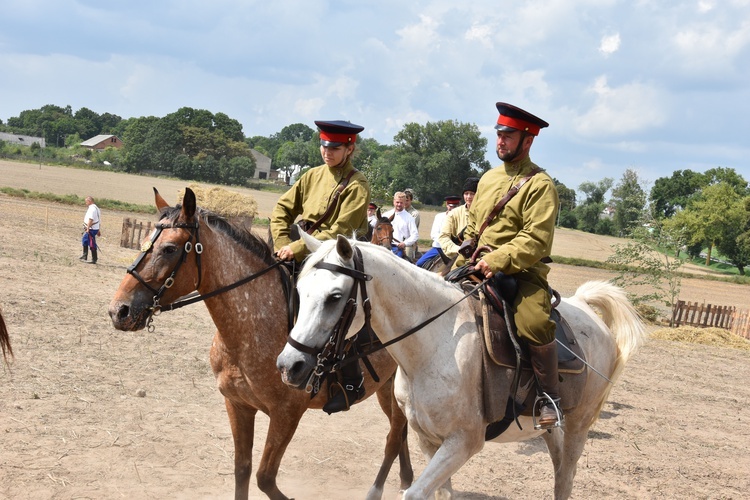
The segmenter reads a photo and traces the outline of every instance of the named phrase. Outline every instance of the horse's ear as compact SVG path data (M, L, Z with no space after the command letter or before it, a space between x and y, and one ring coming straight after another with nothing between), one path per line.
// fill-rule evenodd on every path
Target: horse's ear
M379 207L376 212L377 220L380 220L382 217L381 211Z
M153 189L155 197L155 204L158 210L161 211L169 207L169 205L160 194L154 186Z
M315 238L304 231L300 231L300 235L305 244L307 248L310 252L314 252L321 246L321 241Z
M182 213L187 221L188 220L192 219L195 213L196 209L196 198L194 192L190 188L186 188L182 204Z
M348 239L344 235L338 234L337 239L336 248L339 255L343 260L348 261L352 259L353 254L353 250L351 245Z
M391 222L393 221L395 216L395 212L387 219Z

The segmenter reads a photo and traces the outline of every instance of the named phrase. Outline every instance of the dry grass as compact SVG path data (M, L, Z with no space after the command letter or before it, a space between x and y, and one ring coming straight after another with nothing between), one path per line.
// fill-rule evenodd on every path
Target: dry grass
M654 339L683 342L731 348L750 351L750 341L727 330L713 327L705 328L701 328L686 326L682 326L674 328L663 328L655 331L649 336Z

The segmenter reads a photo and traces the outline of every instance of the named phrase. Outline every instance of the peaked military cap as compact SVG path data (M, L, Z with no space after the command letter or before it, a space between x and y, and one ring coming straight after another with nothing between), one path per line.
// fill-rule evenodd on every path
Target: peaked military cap
M333 121L314 121L320 130L320 145L328 147L336 147L345 144L354 144L356 141L357 134L363 131L364 127L346 121L338 120Z
M549 123L531 114L524 110L509 104L497 101L496 105L499 115L495 129L501 131L511 131L518 130L525 131L536 137L541 128L549 127Z
M378 208L376 204L371 202L370 202L368 206L369 209L376 209Z
M450 195L445 197L445 201L447 205L454 206L454 207L460 204L461 199L459 196L451 195Z

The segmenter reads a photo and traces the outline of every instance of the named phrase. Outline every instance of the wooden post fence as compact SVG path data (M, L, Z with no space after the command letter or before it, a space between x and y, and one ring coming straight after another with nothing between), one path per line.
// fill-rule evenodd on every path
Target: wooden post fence
M672 317L672 324L676 327L682 325L686 325L698 327L714 327L729 330L738 335L750 339L750 310L739 310L733 306L721 306L694 302L687 302L680 300L674 306Z
M123 219L123 222L120 243L121 247L139 250L140 248L142 239L151 233L154 224L151 221L141 222L136 221L138 220L127 217Z

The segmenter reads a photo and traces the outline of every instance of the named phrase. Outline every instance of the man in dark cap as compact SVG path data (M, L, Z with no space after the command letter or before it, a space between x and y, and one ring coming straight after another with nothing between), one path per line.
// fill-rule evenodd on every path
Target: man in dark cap
M457 256L459 247L463 239L463 234L468 222L468 214L473 202L479 180L479 177L468 177L464 183L462 195L465 204L456 208L449 213L443 224L439 238L439 242L442 250L449 259L453 259Z
M430 235L433 241L432 246L417 260L416 265L420 267L429 267L428 265L435 257L439 255L443 258L445 263L450 262L442 251L440 246L439 239L445 217L460 204L460 197L454 195L450 195L445 197L446 210L439 213L434 217Z
M485 173L480 180L470 212L465 237L474 239L475 247L488 246L493 250L481 256L475 267L486 278L512 275L516 278L519 290L513 306L518 334L528 346L531 364L536 377L540 409L536 428L548 429L562 425L562 414L559 410L558 372L554 322L550 320L551 304L547 279L549 267L541 260L550 257L558 208L558 195L552 178L529 159L529 152L535 138L548 123L526 111L506 103L498 102L496 106L499 114L495 128L497 132L496 151L503 164ZM483 223L501 199L515 186L519 186L518 192L509 199L502 210L488 224ZM456 265L464 264L464 256L457 259Z
M376 204L371 201L368 206L367 212L368 220L369 225L374 228L377 222L377 210L378 208Z
M280 260L301 262L309 252L302 239L293 238L292 225L300 217L299 227L320 240L334 239L340 234L350 238L355 235L365 236L368 231L367 209L371 194L369 184L364 175L353 167L351 160L355 147L357 136L365 128L345 121L316 121L320 134L320 152L325 164L309 170L302 175L287 192L280 197L270 219L270 228L276 254ZM359 363L349 363L343 371L343 388L330 399L323 408L328 413L348 410L351 404L364 395L363 378Z

